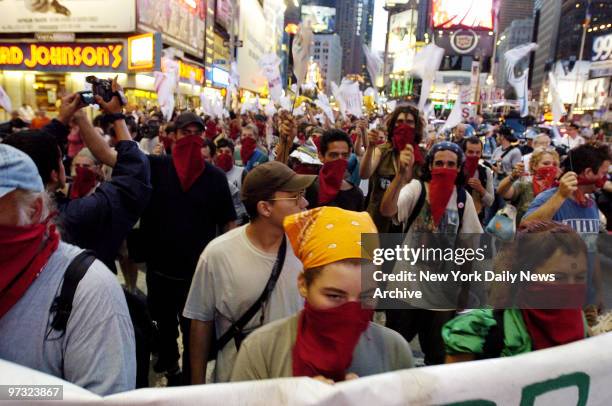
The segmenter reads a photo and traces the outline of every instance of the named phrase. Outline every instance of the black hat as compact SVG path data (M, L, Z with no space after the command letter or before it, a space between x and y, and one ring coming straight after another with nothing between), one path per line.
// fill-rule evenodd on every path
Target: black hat
M198 126L203 131L205 127L202 120L199 116L194 113L187 112L178 116L175 121L175 126L177 130L182 129L189 125L194 124Z

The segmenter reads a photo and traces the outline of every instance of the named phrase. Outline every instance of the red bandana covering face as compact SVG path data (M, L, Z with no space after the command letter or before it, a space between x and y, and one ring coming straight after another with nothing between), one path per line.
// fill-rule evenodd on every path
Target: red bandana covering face
M358 134L354 132L350 134L351 142L352 140L352 145L356 145L355 144L357 140Z
M230 138L235 141L240 135L240 125L236 121L232 121L230 124Z
M532 184L534 196L536 196L540 193L550 188L554 185L555 180L558 171L557 167L553 166L548 166L544 167L539 167L534 175Z
M479 158L478 156L467 156L465 161L464 170L465 175L469 178L470 178L474 175L476 170L478 166Z
M255 124L258 129L258 136L265 139L266 133L266 123L262 121L257 120L256 119Z
M218 131L216 123L212 120L208 120L206 124L206 128L205 133L206 137L212 141L217 137L218 133Z
M361 335L367 328L372 317L374 310L362 309L360 302L349 302L333 308L322 310L313 309L306 301L304 309L299 316L297 336L292 355L292 362L293 376L305 376L312 377L320 375L335 381L343 381L352 361L353 353Z
M598 188L601 189L607 181L607 177L601 177L594 180L586 178L584 175L578 175L577 179L578 181L578 185L594 185ZM578 204L583 207L591 207L593 204L593 200L578 188L574 193L574 196Z
M0 274L0 319L4 316L22 297L46 264L49 258L57 248L60 239L54 225L49 223L49 219L43 223L24 227L14 226L0 226ZM48 239L43 243L46 234Z
M172 138L168 136L161 136L160 134L159 139L162 143L164 148L166 151L172 148L174 142Z
M533 341L533 349L538 350L564 344L584 338L584 323L581 309L586 296L586 284L556 284L532 282L520 292L518 298L520 307L526 307L521 311L528 331ZM557 309L544 309L551 306Z
M176 141L172 153L172 160L181 184L181 188L185 192L189 190L193 184L203 172L205 167L205 162L201 152L203 141L200 136L190 135L182 138Z
M407 124L400 124L395 126L393 133L392 141L394 149L399 152L405 149L406 145L412 145L414 150L414 154L415 162L420 165L425 161L418 146L415 142L415 129Z
M320 148L321 136L317 135L318 136L313 136L312 139L313 142L317 148L318 151L320 151Z
M434 168L431 173L432 177L431 181L429 183L429 201L432 217L436 226L438 226L441 220L453 191L456 178L458 174L457 169L447 168Z
M342 159L338 159L333 161L324 163L319 175L319 181L318 204L323 205L332 201L336 198L340 189L344 175L348 165L348 160Z
M216 165L220 168L226 172L229 172L233 167L234 162L233 161L233 157L228 154L224 153L220 153L216 156L215 161Z
M256 142L254 138L248 137L244 137L242 140L240 153L243 165L246 166L251 157L256 149Z
M97 174L92 170L88 168L82 167L75 167L76 175L72 184L70 194L70 199L75 199L80 198L85 196L95 187L97 180Z

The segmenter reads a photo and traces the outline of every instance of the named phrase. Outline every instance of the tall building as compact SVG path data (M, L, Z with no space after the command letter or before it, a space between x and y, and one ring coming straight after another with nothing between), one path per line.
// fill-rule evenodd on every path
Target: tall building
M568 60L574 57L578 60L583 31L583 25L588 11L591 16L591 21L586 33L585 40L585 45L582 59L590 60L593 37L612 33L612 0L591 0L590 8L588 6L589 0L562 0L561 11L556 57L557 60Z
M500 38L497 50L499 57L499 61L496 74L496 86L500 88L507 88L506 62L503 56L505 52L518 46L524 44L531 42L533 30L533 18L527 18L520 20L514 20L502 33L499 37ZM524 61L521 61L523 70L528 67L529 57L526 57Z
M338 0L336 3L336 30L340 38L343 51L342 66L342 75L355 74L365 75L366 70L363 49L363 44L370 45L372 33L373 19L373 6L374 0Z
M539 100L544 81L547 74L555 57L561 12L561 6L562 0L536 0L534 7L534 31L533 41L539 44L532 59L530 75L532 98Z
M312 51L313 61L319 65L322 80L325 86L326 93L331 95L331 81L339 85L342 77L341 63L342 59L342 50L340 38L336 33L331 34L314 34Z
M503 33L508 28L509 28L513 21L532 17L534 8L534 0L501 0L499 11L498 24L498 33Z

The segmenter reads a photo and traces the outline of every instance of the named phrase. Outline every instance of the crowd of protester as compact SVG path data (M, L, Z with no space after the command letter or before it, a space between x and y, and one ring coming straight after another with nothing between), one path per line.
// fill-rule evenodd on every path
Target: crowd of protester
M597 313L603 311L601 284L603 269L581 237L612 230L611 153L605 139L583 138L578 125L569 122L563 138L550 133L518 134L498 121L478 117L440 135L416 106L403 104L388 112L371 112L362 118L337 115L335 124L311 104L299 116L285 110L267 116L261 111L231 112L225 117L213 117L197 111L178 111L168 120L157 109L147 110L122 105L119 85L112 83L116 95L109 103L97 96L100 112L90 121L77 94L65 96L54 119L23 105L0 130L0 357L62 378L103 395L149 386L149 368L166 376L169 386L221 382L307 376L329 383L416 366L410 343L417 335L426 365L514 355L585 339ZM570 309L478 309L466 312L435 309L392 309L374 323L372 310L361 307L361 233L405 233L484 234L502 207L515 207L517 251L509 254L512 259L533 248L529 236L536 234L553 243L540 248L544 254L527 265L536 271L551 261L574 282L571 263L584 261L587 304ZM503 343L493 353L486 344L495 330ZM146 298L136 287L139 269L146 273ZM571 237L569 242L554 239L559 233ZM123 292L115 274L123 273Z

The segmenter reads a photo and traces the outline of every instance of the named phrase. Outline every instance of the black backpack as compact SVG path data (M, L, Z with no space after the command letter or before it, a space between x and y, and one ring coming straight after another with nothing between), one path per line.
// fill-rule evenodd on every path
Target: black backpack
M149 367L152 339L154 335L154 325L147 308L146 297L141 294L130 293L124 288L124 293L134 330L135 338L137 368L136 383L136 388L148 387L148 381ZM55 299L50 310L53 316L51 324L52 329L61 332L61 337L65 332L72 309L74 296L79 283L96 258L94 251L86 250L76 256L69 265L64 275L64 281L59 295Z

